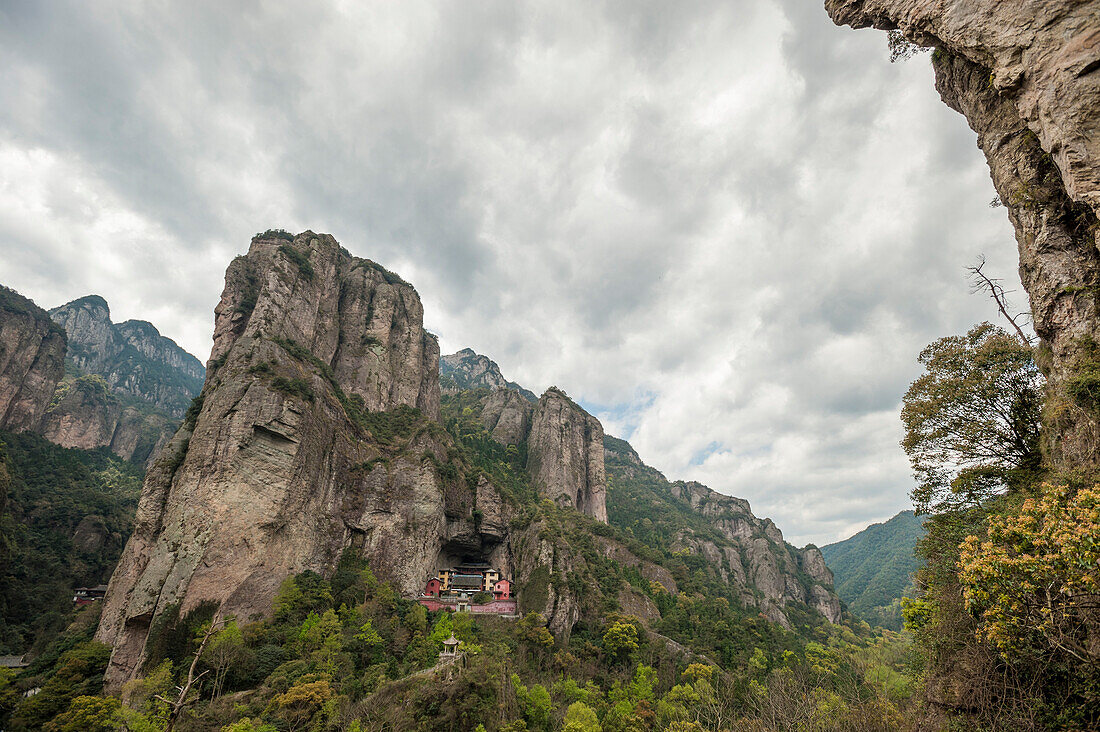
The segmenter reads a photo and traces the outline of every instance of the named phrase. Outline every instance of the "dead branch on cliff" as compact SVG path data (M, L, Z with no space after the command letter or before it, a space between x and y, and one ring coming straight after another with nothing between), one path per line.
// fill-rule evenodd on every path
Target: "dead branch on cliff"
M999 278L991 278L983 271L986 261L984 255L980 255L977 265L967 267L966 269L970 274L971 294L986 291L994 301L1003 317L1012 325L1022 342L1028 346L1033 345L1033 339L1025 334L1018 322L1018 318L1027 317L1027 313L1019 313L1014 316L1009 315L1007 295L1011 293L1000 284L1003 281Z

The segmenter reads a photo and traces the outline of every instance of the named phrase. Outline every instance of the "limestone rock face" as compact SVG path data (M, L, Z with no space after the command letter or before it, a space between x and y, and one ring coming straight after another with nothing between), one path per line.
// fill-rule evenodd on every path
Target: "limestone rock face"
M809 576L816 581L828 585L832 585L834 580L833 573L827 566L821 551L816 546L810 545L800 551L799 556L799 563L802 570Z
M934 61L937 88L946 104L965 115L988 161L993 182L1015 228L1020 255L1020 276L1030 297L1035 331L1042 339L1040 366L1048 373L1048 454L1056 466L1094 468L1100 463L1100 424L1096 405L1074 398L1066 388L1098 358L1092 340L1100 326L1100 254L1097 250L1100 208L1100 10L1096 3L1067 0L942 0L933 3L914 0L826 0L826 7L835 22L861 28L898 29L913 42L938 48Z
M0 286L0 428L15 431L37 431L58 383L63 376L66 341L64 332L51 322L47 313L30 300L7 288Z
M115 330L127 343L144 356L152 361L163 364L177 370L201 383L205 375L205 370L201 362L170 339L164 336L149 322L141 320L129 320L115 326Z
M519 589L520 612L539 612L546 621L548 629L559 639L567 640L574 625L580 617L582 597L569 589L567 581L570 574L583 560L572 555L565 547L546 537L543 524L539 521L521 532L516 532L511 535L506 546L506 558L500 564L513 567L513 576Z
M492 486L483 482L472 490L461 465L453 463L448 434L439 426L438 345L423 328L421 300L411 286L373 262L352 257L330 236L304 232L290 241L277 236L253 238L249 252L229 265L223 295L215 310L214 345L198 412L186 421L147 473L132 535L109 586L97 638L115 646L106 680L115 689L140 667L150 626L165 609L177 603L184 614L203 601L218 601L222 612L244 618L267 612L284 578L307 569L322 572L332 568L344 549L353 546L404 593L415 593L443 560L473 552L492 556L508 523Z
M471 349L467 348L453 354L443 356L440 360L440 378L442 393L447 394L456 394L465 390L485 388L492 390L509 389L519 393L523 398L532 403L537 401L535 394L519 385L504 378L497 363L488 357L478 354Z
M480 395L477 418L494 440L507 446L527 442L527 471L540 494L564 505L570 505L602 522L607 523L606 498L606 476L604 466L602 424L553 386L537 402L531 392L504 378L495 362L469 349L441 358L440 365L441 378L449 383L447 390L451 396L470 391Z
M544 393L534 411L528 442L528 460L527 469L539 494L557 502L570 505L601 522L607 523L606 494L606 479L603 448L604 433L600 422L571 401L561 390L552 387Z
M177 421L142 404L128 403L112 392L100 376L88 375L73 379L67 377L58 388L42 421L41 434L47 439L64 447L86 449L107 447L119 457L148 467L179 426Z
M90 295L50 310L50 317L65 329L68 339L68 360L82 373L100 375L112 390L144 400L178 419L182 417L193 399L201 389L204 373L201 363L171 340L163 336L149 322L133 320L118 324L111 323L109 305L101 296Z
M799 550L786 543L781 532L771 519L755 517L747 500L718 493L700 483L677 481L669 485L672 495L687 504L732 544L724 548L721 557L715 556L717 548L710 542L697 538L692 531L682 531L675 546L701 554L723 571L727 581L742 589L741 598L747 605L759 607L769 619L789 627L783 608L790 602L806 603L823 614L830 622L837 623L841 618L841 604L833 588L833 577L818 549L811 545ZM800 573L808 577L811 582L807 584Z
M533 413L536 407L522 395L509 387L494 389L482 402L482 411L479 419L496 441L506 445L515 445L527 439L531 429Z

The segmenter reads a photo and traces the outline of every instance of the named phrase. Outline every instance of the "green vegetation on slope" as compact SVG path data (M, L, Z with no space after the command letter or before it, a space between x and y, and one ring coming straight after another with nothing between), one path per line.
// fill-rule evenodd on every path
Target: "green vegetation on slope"
M65 332L63 328L55 323L47 317L41 317L45 312L32 301L6 286L0 285L0 309L17 315L26 315L47 322L48 329L65 337Z
M141 487L142 470L104 450L89 451L62 448L32 434L0 432L0 461L9 477L7 509L0 518L0 534L7 545L8 560L0 566L0 653L20 654L65 626L72 611L72 588L107 583L129 534Z
M120 700L98 696L108 649L91 640L95 607L85 611L23 673L0 672L0 727L12 730L165 730L172 714L164 699L175 700L196 655L198 680L174 723L175 730L227 730L233 732L390 729L511 731L590 730L656 732L739 728L775 732L801 725L821 731L897 729L911 695L902 643L897 635L829 624L807 610L790 613L797 632L787 631L743 605L702 556L672 549L677 530L708 531L708 527L669 493L668 483L646 468L634 476L621 469L613 526L539 499L525 473L525 446L506 447L491 440L477 422L475 404L461 395L443 400L445 423L456 444L446 464L475 482L482 472L504 488L514 531L550 545L565 573L536 572L520 591L521 605L542 607L551 590L579 598L580 617L568 639L555 639L537 612L518 620L433 613L399 596L354 555L346 553L330 578L307 572L285 582L269 619L220 618L209 604L185 613L170 607L150 631L148 662ZM432 671L444 639L452 633L463 642L463 661L446 670ZM669 588L649 578L648 568L663 573ZM29 698L21 693L37 686L43 691ZM21 474L22 460L12 460L13 473ZM111 459L83 452L80 459Z
M674 496L670 489L671 483L657 470L641 463L632 447L624 440L606 435L604 439L606 472L608 478L607 505L609 522L648 547L658 550L660 554L670 556L674 553L672 545L683 530L689 530L698 538L712 541L720 546L730 544L724 537L687 503Z
M903 511L884 523L873 524L848 539L821 547L826 563L834 574L836 592L852 611L872 624L898 630L902 627L901 598L912 591L913 575L919 565L915 553L915 547L924 534L921 520L916 517L913 511Z
M610 611L565 642L555 641L539 615L531 613L518 620L432 612L401 598L354 555L345 553L331 579L307 571L283 583L271 618L255 622L217 616L213 607L201 607L154 627L149 642L154 651L140 678L126 685L122 701L97 696L109 649L90 640L95 611L85 613L48 648L37 663L17 676L0 671L0 725L9 730L165 730L173 714L166 700L175 701L193 663L197 681L172 724L181 732L219 729L230 732L413 730L448 732L452 730L658 732L740 729L767 732L797 728L828 731L897 729L911 687L902 673L905 658L895 635L860 638L844 627L830 626L796 652L757 646L746 648L747 661L721 669L704 656L686 657L633 617ZM452 633L462 643L456 664L434 669L442 644ZM713 624L712 608L688 597L673 602L697 604L700 624ZM22 690L41 686L39 694L22 698Z
M1012 729L1079 730L1100 728L1100 643L1096 642L1100 618L1100 493L1096 488L1096 475L1060 474L1039 463L1037 447L1043 440L1040 412L1042 393L1031 346L985 323L960 336L942 338L921 352L925 372L906 393L903 416L907 434L903 444L922 483L912 492L915 506L928 516L917 552L924 563L917 573L918 598L902 603L906 628L913 633L920 675L927 689L928 713L935 726L954 729Z

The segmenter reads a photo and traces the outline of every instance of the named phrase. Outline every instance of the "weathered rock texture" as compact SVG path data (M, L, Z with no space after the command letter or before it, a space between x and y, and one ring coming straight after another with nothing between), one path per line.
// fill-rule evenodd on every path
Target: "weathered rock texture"
M111 391L103 378L97 375L86 375L81 377L65 379L57 389L42 421L40 431L45 438L64 447L87 449L106 447L118 456L147 467L178 428L180 423L137 399L121 397Z
M690 530L685 530L680 538L680 544L702 554L718 566L728 570L727 580L743 589L742 597L747 604L757 606L773 621L789 627L783 608L791 601L811 606L833 623L840 622L841 604L833 589L833 575L826 565L819 549L811 544L800 550L785 542L781 532L771 519L754 517L746 500L718 493L699 483L676 481L669 486L673 496L685 502L730 542L730 546L720 547L710 540L698 537Z
M206 600L220 603L221 613L246 618L267 612L283 579L302 570L328 571L345 548L355 545L379 572L406 593L417 592L442 558L470 553L491 556L507 525L494 487L482 479L473 490L439 424L438 345L423 328L421 301L412 287L373 262L352 257L330 236L304 232L293 239L256 237L247 253L228 266L224 293L215 310L214 345L198 412L186 421L147 474L132 536L110 584L97 637L115 647L107 677L111 689L132 676L142 661L145 643L159 616L176 603L184 614Z
M30 300L7 288L0 286L0 428L15 431L37 431L56 387L64 372L66 341L64 332L51 321L47 313Z
M791 603L804 604L818 611L831 622L838 622L842 614L841 604L833 589L833 578L819 550L811 545L799 550L785 542L781 532L771 520L754 516L746 500L718 493L697 482L668 482L661 473L643 463L627 442L609 437L605 442L611 512L636 514L636 506L625 506L623 496L630 496L632 501L648 503L652 511L683 516L671 548L704 557L721 579L735 589L743 604L757 608L772 621L790 628L786 610Z
M530 432L535 406L520 393L510 388L500 388L493 391L482 400L482 410L478 418L496 441L506 445L517 445L526 440Z
M541 397L534 411L531 428L528 438L528 472L537 491L542 495L561 504L570 505L601 522L607 523L606 494L606 479L603 447L604 433L599 420L588 414L559 389L551 387Z
M772 520L755 518L746 500L720 494L698 483L669 482L657 471L645 465L627 442L603 435L602 425L558 389L552 388L533 406L507 382L491 360L467 349L442 360L465 365L467 376L460 383L472 385L451 390L464 413L469 412L497 442L527 449L527 472L539 495L576 508L602 522L608 522L609 489L618 482L620 507L640 496L623 489L627 482L648 489L641 494L653 510L692 517L674 538L674 548L704 556L717 577L733 586L744 604L756 607L772 621L791 626L784 609L792 602L812 607L832 622L839 622L843 608L833 589L833 578L816 546L799 550L786 543ZM568 576L580 576L586 561L569 550L567 544L553 542L541 525L538 531L515 532L501 545L500 566L514 566L521 583L523 609L541 611L556 634L567 633L582 611L583 599L565 590ZM643 560L612 539L601 536L597 540L606 557L624 565L638 567L643 577L676 593L676 583L667 569ZM637 598L629 598L628 605L638 605Z
M494 440L505 445L525 445L527 453L527 472L538 493L562 505L569 505L602 522L607 523L606 494L602 425L558 388L552 387L537 401L532 392L504 378L495 362L469 349L441 358L441 378L449 379L449 396L466 393L475 397L476 417Z
M1035 330L1042 340L1040 364L1048 374L1050 394L1046 411L1048 456L1055 466L1095 469L1100 461L1100 405L1089 394L1095 381L1100 355L1095 339L1100 329L1100 254L1097 250L1100 208L1100 2L1075 0L938 0L826 0L825 6L836 23L901 31L910 41L938 49L933 55L937 88L945 102L967 118L988 161L993 182L1015 228L1020 255L1020 274L1031 301Z
M443 558L491 554L508 525L495 488L484 479L472 486L439 424L439 346L422 326L422 309L415 288L373 262L354 258L329 236L306 231L294 239L255 237L248 254L235 259L226 273L226 286L215 312L215 336L200 408L186 421L147 474L133 534L111 581L97 637L114 646L107 682L114 689L140 667L147 638L159 615L176 603L184 614L206 600L220 603L220 611L244 618L268 612L280 583L299 570L329 571L344 549L353 546L404 593L417 592Z
M444 356L440 360L440 377L441 389L444 394L456 394L462 391L483 388L494 390L507 388L517 392L530 402L535 403L538 399L534 393L515 383L505 380L496 362L467 348L456 353Z
M112 390L147 401L176 418L181 418L201 388L204 375L202 364L173 341L163 336L149 322L133 320L118 324L111 323L109 306L101 296L90 295L50 310L50 317L65 329L68 337L68 359L80 372L102 376Z

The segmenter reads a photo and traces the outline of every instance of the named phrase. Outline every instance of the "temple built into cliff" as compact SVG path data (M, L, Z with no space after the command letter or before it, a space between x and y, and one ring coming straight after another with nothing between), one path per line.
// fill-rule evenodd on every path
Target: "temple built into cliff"
M511 580L501 577L500 571L481 561L468 561L451 568L439 569L436 575L427 581L418 601L429 610L447 610L453 612L465 612L511 616L516 615L516 601L513 596Z

